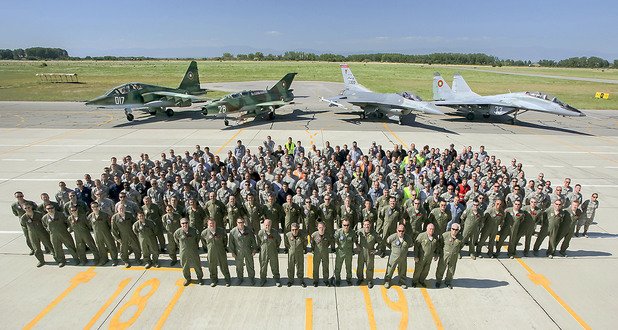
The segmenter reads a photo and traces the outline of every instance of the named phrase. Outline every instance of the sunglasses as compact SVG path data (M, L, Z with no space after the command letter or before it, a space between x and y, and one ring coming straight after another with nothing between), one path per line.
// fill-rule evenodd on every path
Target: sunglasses
M402 230L398 230L398 232L405 232Z
M345 224L342 226L346 227L349 227L349 224Z
M188 224L188 222L181 222L182 225L184 225Z

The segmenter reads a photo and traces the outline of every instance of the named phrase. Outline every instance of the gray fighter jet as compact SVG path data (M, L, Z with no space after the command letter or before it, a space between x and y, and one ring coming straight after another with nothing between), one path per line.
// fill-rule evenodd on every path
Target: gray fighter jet
M495 116L512 115L511 122L515 124L519 112L523 113L529 111L534 111L548 113L563 116L581 117L586 115L573 107L548 94L537 92L521 92L484 96L478 94L473 92L461 75L455 74L453 80L453 86L452 90L439 73L434 73L433 86L434 104L440 106L444 106L456 109L464 115L469 120L474 120L479 114L488 119L491 115Z
M337 96L326 98L321 98L321 101L327 102L331 106L335 106L347 109L343 102L360 107L363 111L360 118L372 117L383 118L384 116L401 124L401 117L410 114L414 111L422 113L433 114L443 114L435 105L423 101L417 96L408 92L403 92L399 94L393 93L379 93L373 92L358 83L347 64L340 65L344 81L345 89Z

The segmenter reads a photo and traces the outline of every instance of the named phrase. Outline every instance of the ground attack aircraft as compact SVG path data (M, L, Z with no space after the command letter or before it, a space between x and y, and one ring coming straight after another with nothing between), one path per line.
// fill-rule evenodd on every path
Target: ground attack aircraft
M440 110L432 104L421 100L418 96L408 92L404 92L400 94L392 93L376 93L357 83L355 78L347 64L340 65L344 82L345 89L337 96L326 98L321 98L321 101L327 102L331 106L335 106L347 109L341 102L345 102L361 108L364 112L360 115L363 119L368 116L382 118L385 116L401 124L401 117L409 114L415 111L430 114L443 114Z
M215 115L218 117L223 117L225 126L229 126L228 116L239 122L243 121L248 118L266 115L270 121L274 119L276 109L289 103L294 100L293 90L290 87L294 78L297 73L288 73L270 89L262 90L247 90L240 92L230 94L220 99L212 100L202 107L202 113L205 115ZM239 112L240 116L234 117L229 115Z
M115 87L105 94L87 102L86 105L91 105L103 108L119 108L124 110L128 121L133 121L134 117L132 110L141 110L148 111L152 116L160 112L164 113L169 117L174 116L174 111L169 107L187 107L192 105L192 103L206 101L195 95L204 95L206 91L200 88L200 84L197 63L192 60L178 88L171 88L146 84L137 82L128 83Z
M464 114L468 120L474 120L477 115L481 115L485 118L492 116L499 116L512 114L511 123L516 123L518 112L535 111L564 116L583 117L584 113L548 94L537 92L521 92L484 96L474 93L470 88L462 76L458 74L454 75L452 90L439 73L435 73L433 81L433 94L436 105L453 108Z

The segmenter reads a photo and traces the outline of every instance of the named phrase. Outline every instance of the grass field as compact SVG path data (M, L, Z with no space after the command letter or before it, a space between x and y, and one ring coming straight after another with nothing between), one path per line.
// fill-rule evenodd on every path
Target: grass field
M0 100L63 101L84 101L102 94L111 88L125 82L136 81L173 87L178 85L188 65L188 61L46 61L47 66L41 66L43 62L31 61L0 61ZM471 67L405 64L367 63L349 63L360 84L379 92L413 91L424 99L432 99L432 74L438 70L449 82L454 73L462 73L473 90L482 95L519 91L541 91L555 95L569 104L582 109L618 109L618 85L523 76L516 76L465 70ZM201 83L212 82L266 80L277 80L288 72L298 72L297 80L341 82L341 75L337 63L311 62L228 62L203 61L198 63ZM618 79L618 70L534 68L505 67L501 68L477 67L475 68L514 72L570 76L606 79ZM36 73L77 73L80 84L45 83L38 80ZM611 93L611 100L598 100L593 97L596 91ZM219 97L222 93L209 93L208 97Z

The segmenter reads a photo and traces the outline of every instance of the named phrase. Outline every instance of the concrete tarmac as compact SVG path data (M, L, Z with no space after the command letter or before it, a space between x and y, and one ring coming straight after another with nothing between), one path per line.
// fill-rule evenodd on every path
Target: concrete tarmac
M337 329L442 328L455 329L502 328L511 329L534 328L544 329L613 328L618 321L617 304L611 291L614 275L618 270L618 225L611 214L618 212L618 198L614 193L618 185L618 138L616 134L616 111L586 111L595 117L529 119L538 126L515 125L491 122L474 123L445 116L434 119L417 119L417 125L400 125L385 121L358 122L353 115L338 115L314 100L300 98L288 118L303 118L288 122L278 119L224 129L222 121L206 119L179 111L173 119L157 120L142 114L132 123L126 123L122 113L105 110L88 110L77 103L48 103L0 102L0 205L5 220L0 223L0 289L5 302L0 309L3 328L244 328ZM333 145L349 144L355 140L365 151L373 140L389 149L395 144L439 147L471 145L475 151L480 144L507 164L511 157L523 162L527 179L534 179L540 171L557 186L566 177L572 178L572 185L580 182L585 200L594 192L599 192L600 207L589 238L573 238L567 259L537 257L506 259L504 248L500 259L469 259L466 246L463 259L459 260L453 290L434 288L436 262L432 264L427 289L394 287L388 290L382 288L387 259L376 258L376 286L306 287L277 288L271 278L265 288L233 285L229 288L192 285L182 288L180 267L169 267L169 257L161 255L163 268L146 270L142 267L115 267L67 266L61 269L46 254L47 266L35 268L36 259L29 255L17 220L10 211L14 191L21 190L28 199L38 202L40 192L56 193L58 181L65 180L72 189L85 172L97 177L112 156L132 155L134 159L144 151L156 160L160 152L192 150L196 143L223 156L238 139L254 150L270 134L277 144L283 144L289 135L307 146L315 143L320 149L327 140ZM311 284L311 254L306 254L305 280ZM286 284L286 255L280 254L280 272ZM560 121L554 128L538 127L551 120ZM410 278L415 264L410 256L407 273ZM230 270L235 278L234 262L228 254ZM297 84L296 95L303 95L303 84ZM207 267L206 257L202 254L202 266ZM333 254L330 264L331 275L334 268ZM547 245L546 240L541 250L543 256Z

